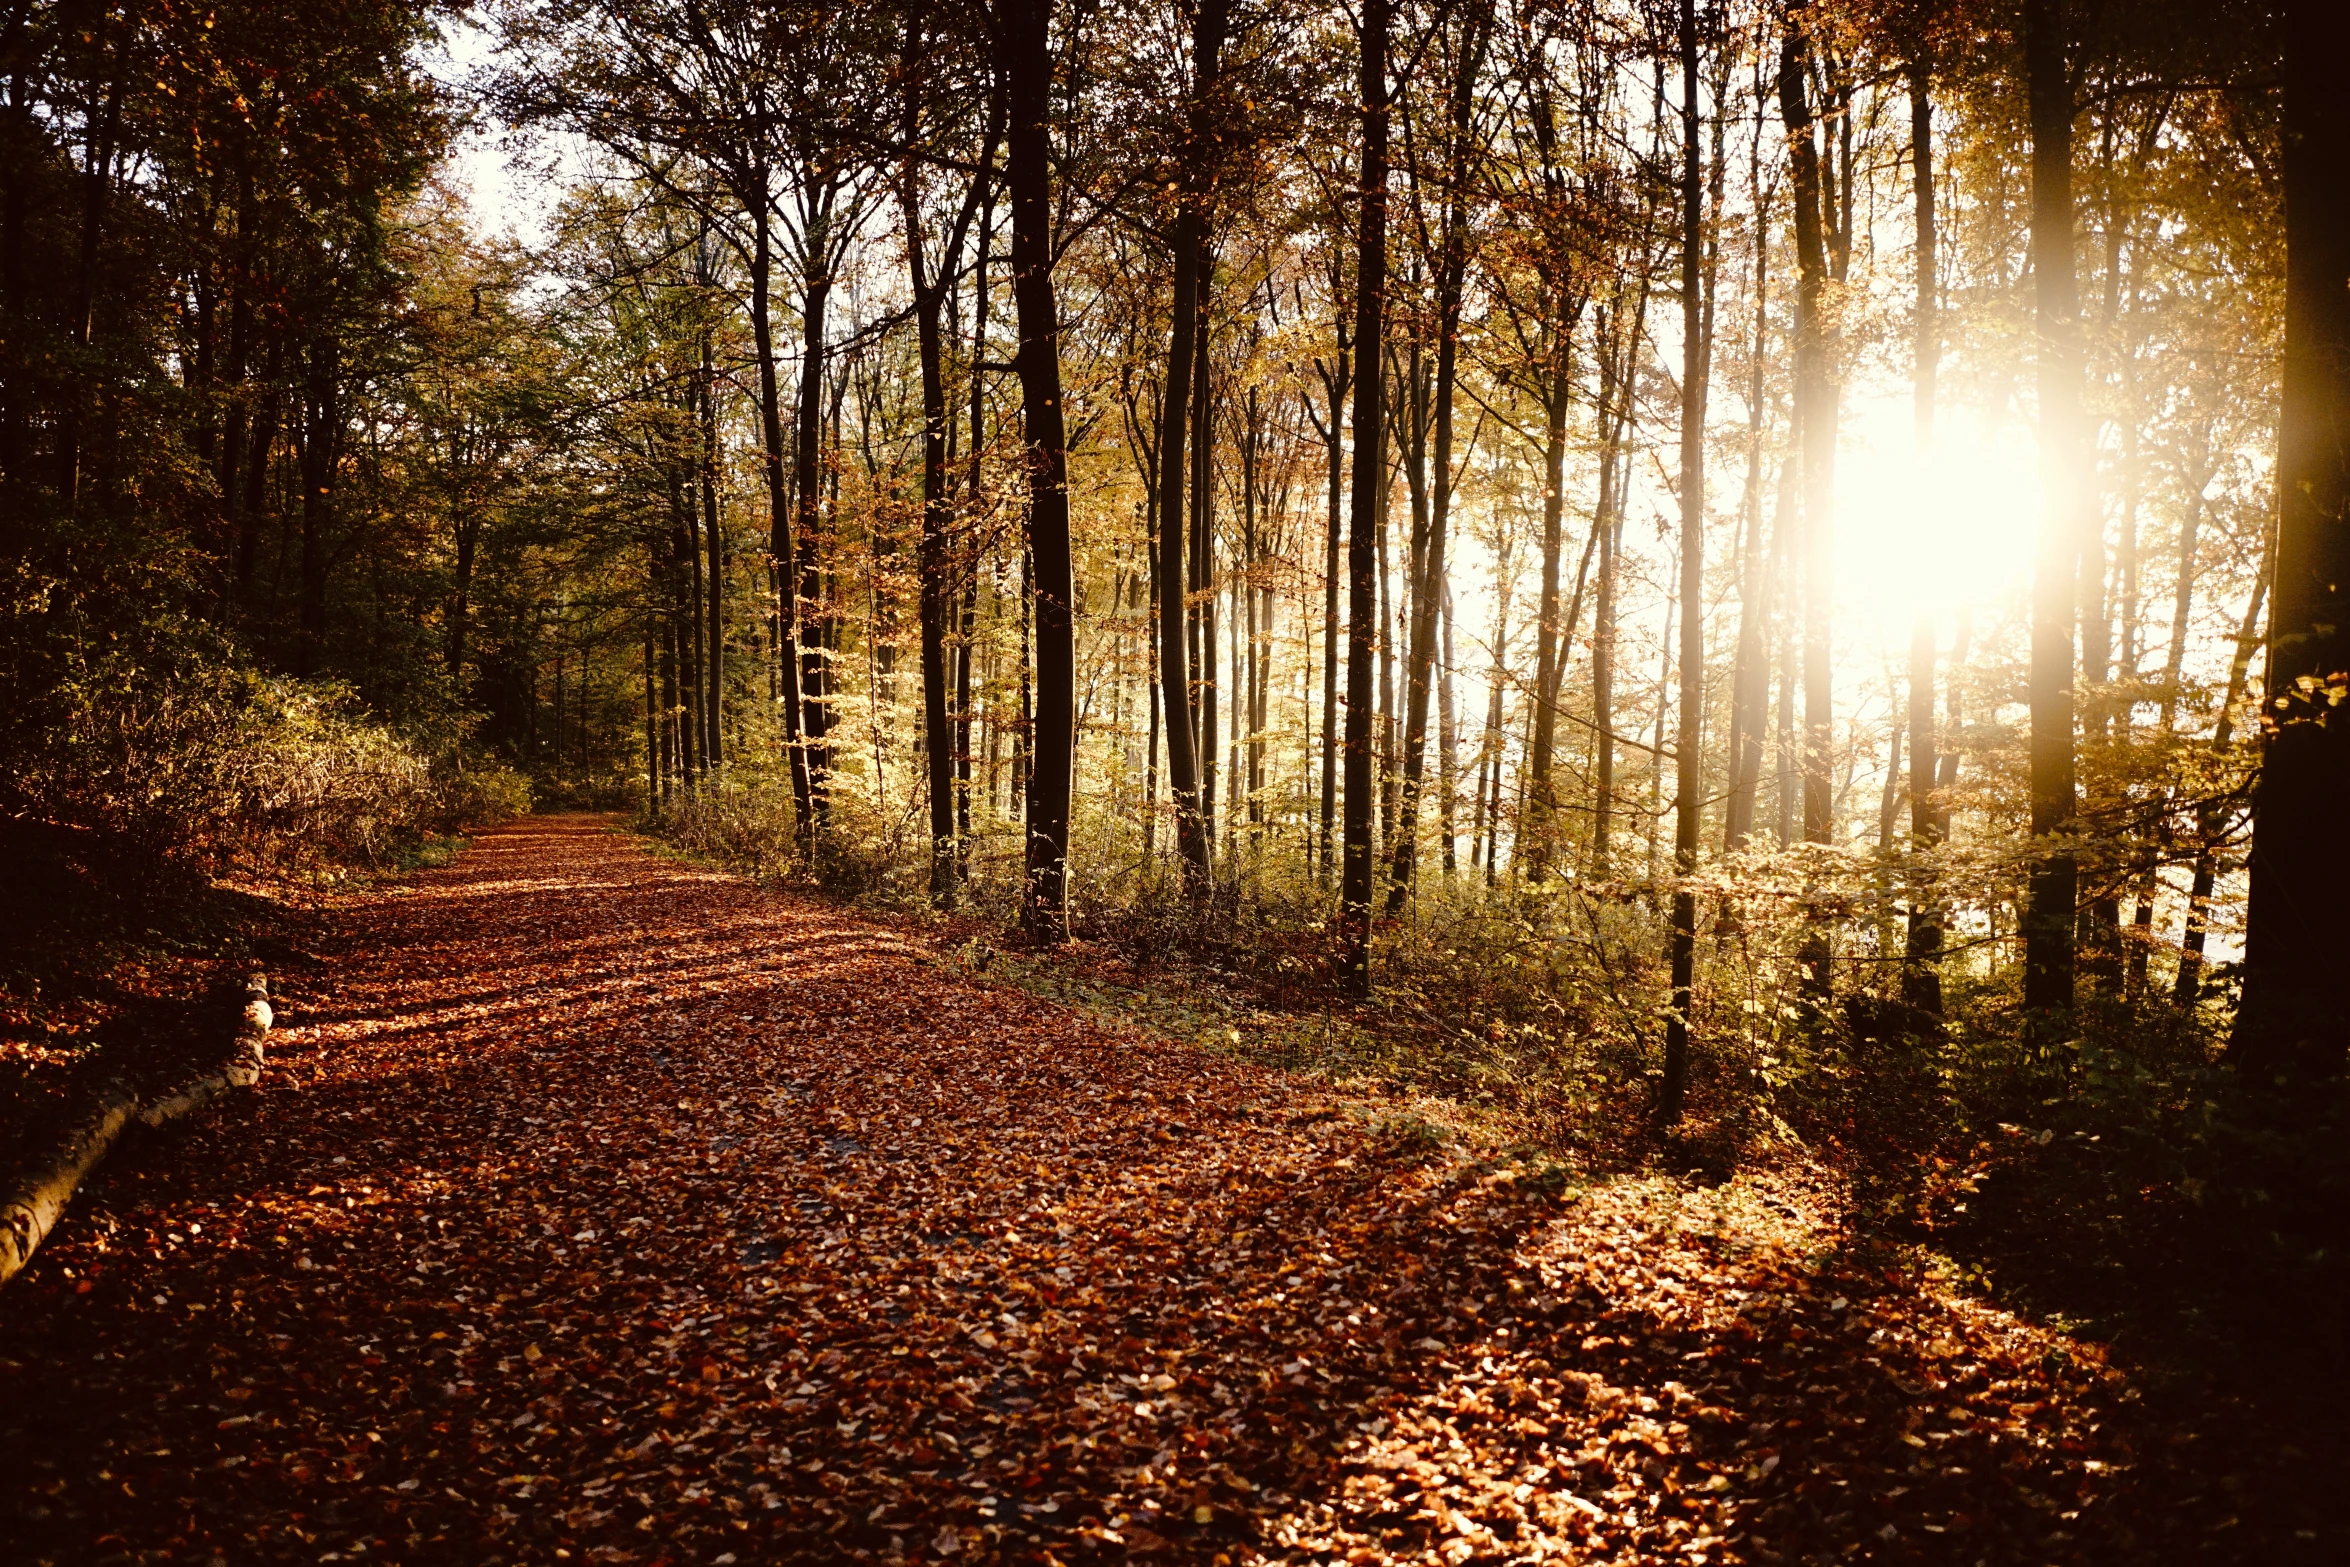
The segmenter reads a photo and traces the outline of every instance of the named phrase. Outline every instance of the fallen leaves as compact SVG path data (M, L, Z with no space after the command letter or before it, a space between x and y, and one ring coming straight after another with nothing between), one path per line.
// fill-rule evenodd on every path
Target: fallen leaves
M1132 1034L916 959L891 933L645 855L591 821L542 819L484 837L463 861L341 910L324 989L287 997L290 1027L258 1096L119 1169L1 1304L0 1447L20 1487L5 1518L38 1560L229 1553L236 1559L917 1560L1782 1561L1800 1558L2160 1561L2205 1534L2223 1503L2161 1509L2126 1384L2077 1346L1949 1293L1840 1230L1838 1194L1783 1178L1702 1190L1658 1179L1571 1191L1520 1166L1431 1151L1325 1089Z

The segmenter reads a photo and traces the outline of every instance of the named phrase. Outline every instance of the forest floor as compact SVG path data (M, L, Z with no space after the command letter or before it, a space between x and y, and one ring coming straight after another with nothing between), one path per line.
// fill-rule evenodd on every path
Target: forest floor
M906 932L649 853L601 817L543 817L485 834L458 861L331 901L278 981L282 1026L260 1089L182 1129L121 1150L0 1307L0 1556L11 1562L1009 1560L2121 1563L2340 1560L2339 1493L2269 1506L2259 1451L2218 1417L2192 1429L2091 1346L1965 1298L1926 1254L1875 1246L1846 1226L1834 1182L1779 1172L1705 1187L1655 1175L1603 1179L1495 1149L1393 1099L1221 1058L979 976Z

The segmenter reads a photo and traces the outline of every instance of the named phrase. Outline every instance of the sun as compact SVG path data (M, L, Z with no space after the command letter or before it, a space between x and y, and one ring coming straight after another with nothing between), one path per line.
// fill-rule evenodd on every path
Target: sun
M1939 613L1990 607L2029 584L2040 503L2036 448L2029 432L2010 421L1992 423L1968 412L1946 411L1938 418L1935 449L1922 455L1915 448L1910 400L1905 396L1869 400L1847 409L1839 455L1836 557L1838 615L1906 637L1906 627L1920 609Z

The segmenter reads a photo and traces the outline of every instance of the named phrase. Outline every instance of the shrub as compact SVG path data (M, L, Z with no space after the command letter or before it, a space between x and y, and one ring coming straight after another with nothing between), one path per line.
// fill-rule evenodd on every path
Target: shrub
M453 744L375 723L345 686L260 673L231 661L204 630L185 623L152 628L135 644L113 644L63 660L51 680L0 729L0 803L12 817L67 832L130 883L241 866L282 869L322 861L379 861L387 852L424 834L507 819L529 807L528 783L506 768L470 763Z

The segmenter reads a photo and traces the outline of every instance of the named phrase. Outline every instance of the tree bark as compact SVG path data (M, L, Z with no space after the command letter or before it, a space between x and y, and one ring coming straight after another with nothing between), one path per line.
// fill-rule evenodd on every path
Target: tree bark
M2044 1040L2057 1038L2073 1002L2077 885L2074 725L2075 579L2088 496L2082 405L2083 348L2077 309L2071 181L2073 98L2064 38L2065 0L2027 0L2025 49L2033 140L2033 243L2042 501L2033 590L2028 692L2030 713L2029 792L2035 855L2022 922L2025 951L2024 1002Z
M1447 534L1453 487L1452 459L1459 328L1468 255L1467 189L1476 72L1484 52L1490 10L1472 9L1465 23L1452 93L1446 200L1436 292L1437 353L1432 393L1433 471L1424 543L1414 564L1399 824L1392 845L1387 915L1400 916L1414 879L1432 677L1436 658L1439 615L1445 599ZM1449 800L1443 818L1449 828Z
M1933 1014L1942 1011L1940 964L1942 927L1930 869L1923 862L1941 840L1934 795L1937 770L1935 723L1936 636L1933 612L1920 608L1913 621L1908 676L1908 728L1911 754L1911 846L1921 863L1912 876L1903 979L1904 1001ZM1937 226L1929 63L1922 50L1909 69L1916 241L1913 355L1913 445L1920 459L1921 476L1935 441L1936 381L1940 351L1937 281Z
M1725 806L1724 845L1732 854L1745 848L1752 833L1763 755L1769 691L1769 659L1765 641L1770 612L1762 534L1762 495L1765 355L1768 342L1768 243L1757 243L1755 248L1754 331L1748 386L1748 441L1739 566L1740 622L1733 677L1729 791ZM1765 224L1766 195L1760 177L1760 133L1758 128L1751 193L1758 225Z
M810 810L801 824L804 843L812 851L816 835L828 817L830 720L825 640L821 624L816 621L823 590L817 547L821 519L823 402L827 364L826 317L832 280L826 263L829 243L825 225L818 221L803 238L803 342L794 455L794 554L783 558L786 588L795 598L793 620L797 627L800 756Z
M937 910L951 910L955 896L954 741L948 714L946 627L951 589L946 548L952 509L946 470L948 414L944 381L942 323L946 286L952 276L952 249L942 256L936 283L927 274L923 243L919 166L911 153L920 133L922 98L922 15L913 8L907 18L902 63L904 102L902 132L908 151L900 177L900 201L915 318L922 403L922 509L918 550L920 647L926 799L930 838L930 897Z
M1807 843L1826 844L1832 839L1831 751L1833 743L1832 666L1834 483L1839 391L1834 364L1833 328L1825 316L1824 299L1828 278L1826 187L1808 94L1811 12L1807 5L1800 17L1791 14L1780 62L1779 97L1790 140L1790 170L1797 245L1798 275L1795 358L1803 485L1802 557L1804 588L1801 665L1803 720L1801 758L1803 838ZM1798 957L1805 989L1822 998L1832 989L1830 933L1815 919Z
M1030 486L1027 533L1036 643L1036 705L1027 796L1024 923L1031 941L1048 945L1066 939L1068 834L1075 743L1073 585L1065 431L1052 262L1050 144L1052 69L1050 42L1051 0L997 0L995 38L1009 119L1006 183L1013 211L1012 264L1019 342L1015 360L1023 387L1023 435Z
M2341 705L2350 680L2350 286L2350 106L2334 77L2350 32L2350 19L2325 0L2291 0L2286 9L2284 177L2287 244L2285 346L2277 482L2280 504L2263 718L2263 759L2254 799L2244 993L2230 1052L2246 1075L2331 1076L2341 1070L2350 1016L2338 968L2350 944L2350 849L2339 818L2350 793L2350 713Z
M1193 27L1193 98L1185 184L1171 237L1173 281L1169 350L1161 413L1157 508L1161 523L1157 565L1159 583L1159 659L1167 742L1167 773L1175 811L1177 845L1186 893L1195 900L1204 896L1209 883L1209 863L1186 638L1187 583L1191 575L1184 528L1187 444L1193 412L1199 329L1202 261L1211 178L1208 98L1216 80L1229 0L1208 0L1200 6Z
M1212 404L1209 377L1209 332L1206 311L1215 259L1203 246L1198 265L1189 424L1191 432L1187 595L1191 644L1189 675L1193 692L1192 717L1203 852L1212 861L1216 844L1218 766L1217 762L1218 696L1217 603L1214 591L1214 489Z
M704 713L704 755L713 771L723 762L724 558L719 487L720 465L716 369L713 344L707 329L701 335L701 371L698 391L701 443L702 542L706 557L706 580L708 584L706 643L708 650Z
M1384 310L1387 287L1386 233L1390 96L1386 70L1392 0L1365 0L1360 20L1359 83L1362 141L1358 199L1354 429L1348 545L1349 608L1345 740L1345 789L1339 930L1341 981L1352 994L1367 995L1370 985L1369 951L1373 869L1374 758L1372 749L1374 712L1373 659L1382 634L1377 605L1378 539L1384 519L1387 486Z
M2217 866L2216 847L2230 814L2222 801L2207 799L2199 806L2197 848L2192 867L2190 896L2184 926L2180 963L2174 979L2173 1002L2181 1008L2193 1008L2199 999L2208 921L2208 905L2215 886ZM2223 757L2232 748L2235 710L2246 691L2252 655L2258 645L2261 613L2274 571L2278 531L2272 526L2250 598L2238 628L2229 678L2211 744L2212 754Z
M79 1185L133 1120L154 1128L203 1106L230 1089L256 1083L273 1017L265 977L255 973L239 997L242 1010L228 1044L210 1054L193 1075L167 1087L142 1094L137 1085L115 1077L91 1083L50 1126L0 1184L0 1286L19 1273L62 1216Z
M793 583L793 525L785 474L779 379L770 310L772 259L771 216L768 209L767 170L763 164L754 169L752 197L753 252L750 273L750 311L758 373L762 468L770 516L769 579L774 602L772 632L781 691L784 738L800 831L804 836L813 817L805 755L800 744L801 710L798 668L796 594Z
M337 404L339 348L330 329L320 329L309 346L305 396L300 575L295 672L305 676L317 674L323 660L326 616L325 594L329 544L325 535L332 515L340 429Z
M1443 598L1438 687L1439 830L1443 872L1448 880L1457 873L1459 734L1454 675L1456 663L1455 642L1456 617L1452 593L1448 583Z
M1571 643L1558 621L1564 513L1566 427L1569 398L1569 333L1563 320L1556 324L1543 400L1545 420L1541 575L1537 611L1536 683L1525 781L1529 808L1519 825L1519 854L1529 882L1545 879L1557 841L1557 812L1554 779L1557 716L1555 693ZM1605 528L1605 501L1593 520L1594 538ZM1595 679L1604 682L1598 642L1594 640ZM1603 424L1609 418L1604 374L1600 413ZM1603 367L1610 362L1604 342L1601 349ZM1605 729L1604 709L1597 721Z
M1694 0L1680 0L1680 55L1682 87L1681 265L1683 354L1680 445L1680 592L1679 721L1676 749L1675 888L1672 903L1670 954L1671 1009L1667 1019L1664 1067L1657 1107L1658 1120L1669 1127L1680 1118L1686 1094L1694 1005L1695 893L1688 881L1696 872L1700 821L1704 672L1704 540L1705 506L1704 429L1710 368L1701 271L1705 237L1704 188L1701 179L1699 80L1700 44Z
M1327 889L1333 852L1338 780L1339 700L1338 696L1339 594L1342 571L1344 468L1344 424L1350 369L1342 315L1338 330L1340 340L1332 369L1321 373L1329 403L1329 422L1324 432L1327 469L1323 599L1324 623L1322 672L1321 761L1316 869L1318 885ZM1341 303L1333 292L1334 314Z

